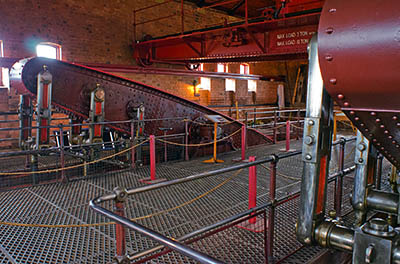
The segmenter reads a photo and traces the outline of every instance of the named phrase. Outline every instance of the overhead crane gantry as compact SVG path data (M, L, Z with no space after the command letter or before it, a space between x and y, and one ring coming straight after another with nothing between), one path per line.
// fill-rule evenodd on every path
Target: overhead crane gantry
M137 26L168 18L167 16L139 22L136 21L136 14L152 7L134 10L134 37L133 46L135 59L141 66L147 66L155 62L168 62L194 64L202 62L232 62L274 60L307 59L307 45L311 37L317 30L321 8L324 2L323 0L283 0L267 1L260 9L260 1L204 1L200 3L195 2L200 5L199 9L214 8L227 11L228 14L237 13L243 15L243 19L236 22L198 30L184 31L185 10L181 0L181 32L177 34L154 38L147 36L145 40L139 42L136 36Z

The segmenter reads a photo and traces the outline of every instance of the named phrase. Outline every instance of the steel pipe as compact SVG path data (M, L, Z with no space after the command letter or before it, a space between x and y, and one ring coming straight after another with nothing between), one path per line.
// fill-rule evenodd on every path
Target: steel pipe
M319 245L326 248L331 248L350 252L353 250L354 240L354 231L349 228L337 225L331 222L323 222L317 226L314 231L314 236Z
M398 214L399 198L399 194L393 193L384 192L375 190L371 190L368 194L366 200L367 207L374 210L392 214Z
M152 239L172 249L201 263L216 264L223 264L223 262L206 255L200 252L194 250L189 247L160 234L141 225L133 222L126 218L120 216L112 212L97 205L95 201L99 202L101 198L97 198L97 199L90 201L89 206L95 211L105 216L110 219L115 221Z

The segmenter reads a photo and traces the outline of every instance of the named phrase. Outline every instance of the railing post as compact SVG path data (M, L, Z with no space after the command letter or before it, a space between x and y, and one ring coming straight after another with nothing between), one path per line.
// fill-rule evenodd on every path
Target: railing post
M249 167L249 197L248 208L251 209L255 207L256 206L257 192L257 183L256 166L253 166ZM256 222L256 217L254 217L249 219L249 223L251 224L255 224ZM253 162L255 161L255 157L254 156L250 156L249 158L249 162Z
M63 125L61 124L59 124L59 128L60 144L60 164L62 169L61 172L61 178L62 182L66 183L67 181L67 179L65 175L65 170L63 169L65 166L65 158L64 141L64 136Z
M290 136L291 138L290 131L290 121L288 121L290 120L286 121L286 152L289 152L290 150Z
M343 175L342 173L344 169L344 157L346 141L343 137L340 140L340 145L339 143L340 148L339 155L339 161L338 168L341 173L337 178L336 180L337 184L336 183L335 197L335 201L334 199L335 206L336 216L339 217L341 216L342 198L343 179Z
M376 184L375 182L376 186L376 189L379 190L381 189L381 181L382 171L383 155L379 154L378 157L377 165Z
M245 160L246 156L246 137L247 132L246 125L244 125L242 126L241 135L241 159L242 161Z
M151 181L154 181L156 178L155 173L156 175L156 166L155 147L155 137L154 135L150 135L150 143L149 141L150 147L150 177Z
M270 209L269 210L269 215L267 221L268 221L267 226L268 227L267 234L267 259L268 263L274 263L273 256L274 234L275 213L276 191L276 170L277 166L278 158L277 156L273 155L274 159L270 164L270 180L269 191L270 199L272 204Z
M273 143L276 144L277 140L277 133L276 129L277 119L277 113L275 109L274 112L274 116L273 131Z
M300 138L300 126L301 128L300 119L300 109L298 109L297 114L297 122L296 135L296 139L299 140Z
M189 160L188 145L188 141L189 137L188 137L189 135L188 122L189 121L185 120L185 161L188 161Z
M126 254L126 250L125 227L121 224L116 222L115 227L115 232L116 250L116 254L115 259L117 263L128 263L130 262L126 262L127 258ZM115 195L116 193L115 204L115 214L120 215L118 216L124 217L125 215L124 203L128 195L127 194L125 189L122 189L118 187L117 186L114 190Z
M131 141L131 146L132 148L135 144L134 121L132 120L130 124L131 126L130 125ZM131 150L131 168L135 168L136 164L135 163L135 154L136 150L137 149L133 148Z

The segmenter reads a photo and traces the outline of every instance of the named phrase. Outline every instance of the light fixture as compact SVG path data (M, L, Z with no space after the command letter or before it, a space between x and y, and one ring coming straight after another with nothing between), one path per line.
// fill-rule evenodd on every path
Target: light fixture
M194 95L195 97L199 97L201 95L198 93L197 80L193 80L193 89Z

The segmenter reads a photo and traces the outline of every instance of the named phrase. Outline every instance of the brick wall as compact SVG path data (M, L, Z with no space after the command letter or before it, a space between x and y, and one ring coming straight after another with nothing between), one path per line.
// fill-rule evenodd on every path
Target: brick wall
M6 57L22 57L35 56L35 46L41 42L53 42L61 45L63 60L75 62L89 62L134 65L131 45L134 35L133 26L133 10L154 4L164 2L163 0L65 0L61 1L47 0L16 0L10 1L0 0L0 38L4 43L4 53ZM165 75L130 74L124 76L156 87L205 105L231 105L233 96L240 104L254 104L252 94L247 91L247 81L236 80L236 92L234 96L230 93L225 91L225 81L216 77L212 79L211 91L200 91L200 97L194 97L192 85L194 77L180 77ZM137 22L177 13L175 17L153 23L149 23L137 26L137 39L142 40L146 34L155 37L180 32L180 3L172 2L137 14ZM223 23L225 21L232 22L236 18L229 17L219 12L210 10L199 10L193 5L185 4L185 30L192 30ZM257 81L258 90L255 104L276 103L276 83ZM268 75L279 74L286 74L281 63L258 63L252 65L251 73ZM0 99L3 109L16 110L18 98L11 88L10 94L0 93ZM239 73L239 64L231 64L230 72ZM205 70L210 71L216 71L216 64L207 64Z

